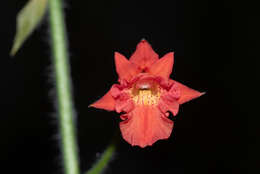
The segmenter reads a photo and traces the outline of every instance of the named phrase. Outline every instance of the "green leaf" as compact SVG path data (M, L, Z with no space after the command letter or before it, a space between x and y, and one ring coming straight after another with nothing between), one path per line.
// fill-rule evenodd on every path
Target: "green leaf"
M13 46L10 53L11 57L12 55L13 57L20 48L24 42L30 35L40 23L46 11L47 7L48 0L29 0L29 1L25 6L18 14L16 21L17 25L16 29L16 33Z

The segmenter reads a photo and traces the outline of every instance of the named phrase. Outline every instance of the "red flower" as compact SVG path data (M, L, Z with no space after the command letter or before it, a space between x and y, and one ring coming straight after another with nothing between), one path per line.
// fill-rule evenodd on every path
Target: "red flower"
M174 53L170 52L161 58L154 52L152 48L146 40L141 40L132 56L131 56L129 60L119 53L115 51L115 60L116 70L119 77L119 84L114 84L108 92L100 99L91 105L93 107L110 111L115 111L119 113L123 112L120 118L124 121L120 122L120 127L123 138L132 145L143 147L150 145L161 139L167 139L171 134L173 127L173 121L168 119L169 111L175 116L178 113L179 105L189 101L202 95L203 94L169 78L172 71L174 60Z

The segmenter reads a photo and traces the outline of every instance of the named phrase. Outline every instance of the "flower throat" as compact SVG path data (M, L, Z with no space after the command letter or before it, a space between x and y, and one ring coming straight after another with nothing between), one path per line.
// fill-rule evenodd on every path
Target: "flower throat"
M142 82L142 81L135 84L133 89L132 90L131 95L133 100L136 105L157 105L160 97L160 93L158 87L158 85L154 82L148 81Z

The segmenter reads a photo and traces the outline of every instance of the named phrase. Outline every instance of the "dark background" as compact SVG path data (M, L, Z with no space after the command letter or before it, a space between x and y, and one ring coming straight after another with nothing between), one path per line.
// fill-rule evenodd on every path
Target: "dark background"
M138 174L151 173L172 173L176 174L189 173L207 173L214 174L233 173L237 174L248 173L260 173L259 160L260 153L258 97L257 84L259 71L257 67L259 60L260 32L258 6L254 1L246 1L242 3L235 1L186 0L164 1L89 1L67 1L65 7L69 39L71 64L78 124L77 127L82 171L86 171L96 159L99 153L103 151L116 130L118 130L119 114L88 108L88 105L103 95L117 79L113 57L114 51L118 51L128 57L132 54L141 38L146 38L160 56L170 51L175 51L175 63L173 73L171 77L197 90L206 91L206 95L182 106L178 115L174 118L175 122L174 130L169 140L159 141L152 146L144 149L132 147L120 138L119 147L106 173L134 173ZM1 2L0 9L1 26L0 31L0 53L1 58L0 69L0 107L1 111L0 120L0 173L53 174L62 173L62 166L59 148L59 138L57 124L57 116L55 110L55 94L49 43L48 15L41 25L26 42L14 58L9 58L9 52L11 48L15 32L15 18L18 12L25 4L27 0L9 0Z

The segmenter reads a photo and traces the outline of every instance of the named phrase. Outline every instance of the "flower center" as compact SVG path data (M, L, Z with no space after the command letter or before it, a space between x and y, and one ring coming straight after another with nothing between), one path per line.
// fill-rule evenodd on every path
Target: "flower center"
M159 99L160 95L159 93L155 94L153 94L153 91L148 89L149 90L145 89L140 89L139 91L138 89L138 94L133 96L133 100L135 104L140 105L154 105L158 104Z
M131 91L131 95L133 100L136 105L157 105L160 97L160 92L159 87L157 83L152 81L138 81L134 86Z

